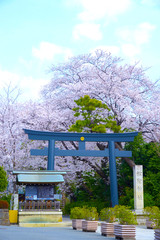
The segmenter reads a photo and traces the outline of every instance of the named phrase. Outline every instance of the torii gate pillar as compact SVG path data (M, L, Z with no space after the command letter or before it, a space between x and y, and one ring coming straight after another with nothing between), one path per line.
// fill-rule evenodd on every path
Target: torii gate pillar
M115 158L115 145L114 141L109 141L109 163L110 179L110 183L113 183L110 185L111 199L111 203L114 203L114 207L116 205L118 205L118 194L117 177L116 163Z

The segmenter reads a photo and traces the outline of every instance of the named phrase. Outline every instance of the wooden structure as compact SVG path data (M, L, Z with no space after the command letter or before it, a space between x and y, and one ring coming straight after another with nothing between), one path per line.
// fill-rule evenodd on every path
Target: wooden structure
M60 202L55 199L55 193L54 189L55 185L64 182L63 176L67 172L49 171L13 171L13 174L16 175L16 181L18 185L25 185L25 195L24 200L19 202L18 217L19 226L28 227L34 227L32 226L41 227L49 227L54 225L55 223L62 222L62 212L60 208Z

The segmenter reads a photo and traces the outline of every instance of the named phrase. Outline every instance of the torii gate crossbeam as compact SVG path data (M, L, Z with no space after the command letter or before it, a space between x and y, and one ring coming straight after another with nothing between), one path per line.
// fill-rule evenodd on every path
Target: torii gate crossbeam
M48 141L48 148L40 149L31 149L31 155L48 156L47 170L54 170L54 156L82 156L105 157L109 157L110 182L111 198L111 202L113 207L118 204L118 191L117 180L116 161L116 157L132 157L132 151L120 151L117 149L115 149L115 142L126 142L133 141L134 137L138 135L138 132L124 133L78 133L60 132L56 132L36 131L32 130L24 129L24 133L28 134L29 139L34 140L44 140ZM55 141L77 141L79 145L78 150L62 150L58 148L55 148ZM85 150L85 142L108 142L108 147L104 150Z

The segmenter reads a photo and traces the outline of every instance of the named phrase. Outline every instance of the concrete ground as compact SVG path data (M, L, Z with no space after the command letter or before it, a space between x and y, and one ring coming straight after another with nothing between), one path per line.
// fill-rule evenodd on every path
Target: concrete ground
M4 226L0 225L0 240L53 240L101 240L105 239L109 240L113 240L115 238L109 238L102 236L101 237L100 229L100 225L96 233L84 232L80 230L73 230L71 226L71 222L68 218L63 218L63 223L54 227L41 227L31 228L19 227L18 225ZM154 240L154 230L150 229L146 229L146 227L144 226L137 226L136 229L136 240Z

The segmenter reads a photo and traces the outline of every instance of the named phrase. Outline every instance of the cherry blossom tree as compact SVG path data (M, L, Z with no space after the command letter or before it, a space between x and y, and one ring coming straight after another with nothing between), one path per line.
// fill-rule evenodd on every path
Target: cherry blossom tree
M53 65L50 70L51 70L52 78L49 84L45 86L42 92L45 101L50 105L52 105L54 112L59 112L57 129L65 131L72 125L76 122L75 121L72 110L76 106L73 100L77 100L85 95L88 95L92 98L100 100L109 107L114 118L123 131L133 131L133 130L142 132L145 137L148 141L152 141L156 139L160 140L160 118L159 99L160 101L159 93L160 91L158 83L153 82L146 76L146 70L137 63L131 64L125 64L120 58L112 56L111 54L101 50L96 50L95 52L71 58L65 63L58 65ZM93 170L96 165L100 168L102 163L95 160L89 162L87 158L75 159L77 160L72 162L72 168L75 163L75 168L80 171L81 163L87 168L87 163ZM126 162L132 167L134 166L134 162L125 157ZM122 150L122 144L115 146ZM98 146L102 149L105 147L101 145ZM67 160L65 159L66 167L67 165ZM92 166L89 164L91 162Z
M74 124L76 120L72 109L77 106L74 101L85 95L89 95L90 97L101 101L109 107L111 115L115 118L117 125L121 127L122 131L134 130L141 131L147 140L160 142L160 109L159 105L160 95L159 87L158 83L154 83L147 77L146 72L138 63L132 64L125 64L121 59L101 50L97 50L91 53L71 58L62 64L51 66L51 72L52 78L49 84L45 86L42 92L43 98L41 102L31 102L21 103L17 102L18 92L16 93L10 88L6 89L0 96L1 101L0 110L0 165L4 166L5 170L12 169L46 169L47 162L47 158L38 156L31 158L29 150L32 148L42 148L46 146L46 142L40 141L29 141L23 131L23 127L36 130L57 131L68 131L69 127ZM72 170L66 183L73 180L77 173L87 170L97 169L102 167L102 159L77 158L65 157L56 157L56 170ZM70 142L56 142L57 146L63 149L69 149L77 147L76 143ZM89 144L89 148L95 148L94 144ZM99 145L99 148L103 148L105 146ZM109 182L107 177L106 182ZM116 146L120 148L123 146Z
M30 156L30 149L35 148L44 147L46 143L44 142L30 141L24 133L23 128L37 129L41 129L45 130L44 125L47 129L50 120L47 114L47 108L43 105L38 103L28 102L24 103L18 102L19 92L19 88L13 87L9 84L10 85L4 87L1 91L0 98L1 102L0 109L0 166L3 166L5 170L9 174L8 178L11 188L9 186L9 191L13 191L12 183L14 179L10 171L14 170L33 169L46 169L47 163L47 157L34 157Z
M100 100L109 107L118 125L121 126L122 132L130 129L142 132L149 141L159 137L160 116L159 101L159 86L148 78L145 70L137 63L131 65L123 63L121 59L113 56L111 54L101 50L96 50L95 52L71 58L69 61L59 65L51 67L52 78L50 83L46 85L42 92L44 98L49 104L49 102L53 103L54 111L60 111L59 119L59 128L62 129L73 124L74 120L72 110L75 106L73 100L76 100L82 96L88 95L92 98ZM127 158L124 160L126 160L132 168L135 164ZM119 144L117 147L121 149L123 147Z
M64 115L59 117L59 124L72 122L71 117L72 115L71 110L74 106L73 100L76 100L82 96L88 95L92 98L100 100L110 108L116 120L118 125L120 125L123 130L131 128L143 132L147 138L152 139L154 138L154 133L159 127L160 122L159 95L160 90L158 84L154 83L147 77L145 69L144 69L137 63L131 65L123 63L121 59L113 56L111 54L101 50L97 50L91 53L74 57L68 60L69 61L59 65L53 65L50 70L51 70L52 78L49 84L45 86L42 92L43 96L48 102L52 102L56 112L58 110Z

